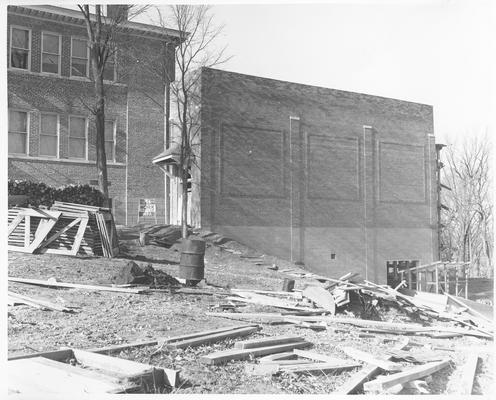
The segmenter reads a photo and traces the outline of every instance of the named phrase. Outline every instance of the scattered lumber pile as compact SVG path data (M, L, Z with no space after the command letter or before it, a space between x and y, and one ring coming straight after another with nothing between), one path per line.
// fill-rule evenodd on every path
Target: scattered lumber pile
M8 250L31 253L44 253L70 255L82 254L87 255L102 255L106 257L112 257L118 254L119 250L117 233L112 214L108 208L104 208L56 201L49 210L40 208L27 208L15 207L8 210Z
M60 394L64 393L79 394L125 393L162 393L165 387L177 387L179 383L179 371L171 369L157 367L132 361L77 349L65 349L52 352L42 353L10 358L8 362L8 383L9 393L35 396Z

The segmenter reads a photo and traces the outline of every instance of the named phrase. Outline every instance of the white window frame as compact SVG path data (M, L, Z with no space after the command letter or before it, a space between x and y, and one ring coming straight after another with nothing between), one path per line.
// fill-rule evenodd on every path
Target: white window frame
M71 36L71 44L70 49L71 47L70 54L70 77L73 78L80 78L80 79L89 77L90 57L89 51L88 40L87 38L75 36ZM82 40L86 41L87 45L87 55L86 60L87 58L86 67L86 74L85 76L73 75L72 63L73 55L73 42L74 38L76 40ZM75 57L78 58L80 57Z
M9 68L10 68L21 71L31 71L31 67L32 45L32 33L31 29L21 26L15 25L11 25L10 28L9 59ZM16 67L12 66L12 40L13 36L12 32L14 28L15 29L24 30L29 32L29 49L26 49L29 51L28 56L28 68L26 69Z
M116 131L117 123L116 119L107 119L109 120L105 120L105 122L112 122L113 126L112 138L113 144L113 159L111 160L106 159L108 160L106 161L110 161L114 163L116 162ZM104 145L106 142L110 142L110 140L106 140L104 137ZM106 156L107 158L107 153Z
M61 70L62 48L62 37L60 34L53 32L46 31L42 31L41 34L41 46L40 67L40 72L43 74L47 74L51 75L60 76L61 74ZM44 53L48 54L55 55L54 53L49 53L44 51L43 46L43 37L45 34L58 37L59 46L58 61L58 72L56 73L51 72L43 71L43 57Z
M44 155L40 154L41 145L39 146L38 153L40 157L55 158L59 159L60 157L60 115L56 113L50 112L40 112L39 134L39 139L41 144L41 137L44 136L53 136L51 135L44 135L42 132L42 125L41 120L43 115L55 115L57 119L56 131L57 141L57 147L56 156L46 155Z
M85 116L70 114L68 117L68 129L67 156L69 159L76 160L84 160L88 161L88 118ZM85 122L84 126L85 128L85 158L81 158L71 157L69 153L70 146L69 146L71 138L71 126L70 128L71 122L71 118L83 118Z
M31 114L28 110L17 108L10 108L9 107L8 112L12 111L23 112L27 114L26 129L27 129L26 136L26 152L24 153L10 153L9 151L9 154L16 155L22 155L29 156L29 152L30 148L29 149L30 133ZM8 123L8 135L10 132L10 123Z

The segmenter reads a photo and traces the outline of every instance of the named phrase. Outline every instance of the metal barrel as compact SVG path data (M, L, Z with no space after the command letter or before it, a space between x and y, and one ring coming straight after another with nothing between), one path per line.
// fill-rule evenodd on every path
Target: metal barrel
M205 241L198 239L182 239L182 251L180 260L179 277L191 281L201 281L204 277L204 263L205 245Z

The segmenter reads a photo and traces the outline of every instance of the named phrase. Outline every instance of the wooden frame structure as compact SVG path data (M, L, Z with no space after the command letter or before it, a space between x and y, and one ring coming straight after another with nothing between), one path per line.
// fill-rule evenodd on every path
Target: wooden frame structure
M410 268L400 271L401 280L405 281L408 288L424 292L437 293L446 293L458 296L463 292L464 297L468 299L468 271L470 262L456 262L448 263L439 261L433 263Z

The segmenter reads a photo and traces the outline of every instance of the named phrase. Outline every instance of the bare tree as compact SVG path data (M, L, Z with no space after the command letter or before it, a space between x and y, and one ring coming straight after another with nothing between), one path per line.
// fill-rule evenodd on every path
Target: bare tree
M147 6L120 5L115 6L111 15L104 16L103 6L99 5L94 5L94 13L90 13L90 5L78 5L86 23L89 51L90 49L90 76L94 83L95 104L90 107L90 111L95 115L96 133L96 162L98 177L98 186L108 204L109 197L108 190L107 167L107 162L105 150L105 108L106 90L104 84L104 72L109 60L113 58L117 50L116 41L118 34L119 27L126 21L143 12Z
M444 166L442 170L442 180L444 188L442 192L442 202L446 207L442 217L443 228L441 237L443 258L450 261L471 261L471 273L477 276L486 275L492 275L493 249L493 223L491 189L492 185L490 171L490 150L491 144L489 138L486 136L469 138L460 146L451 145L441 152Z
M166 80L171 83L170 88L174 113L177 118L172 124L176 127L180 133L178 138L173 138L173 141L180 145L180 154L178 166L178 171L182 188L182 205L181 214L182 238L188 238L187 219L188 215L188 180L192 166L196 164L198 158L194 147L198 147L200 127L198 110L199 96L198 92L201 75L201 68L217 66L229 60L225 55L226 48L216 48L215 42L223 32L223 26L215 25L210 7L205 5L172 5L167 7L167 13L158 8L159 23L162 27L175 29L179 33L179 38L175 52L175 59L177 78L169 75L171 68L161 68L160 70Z

